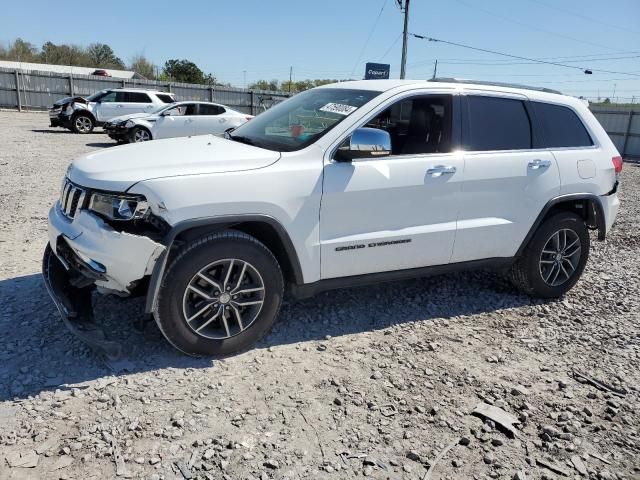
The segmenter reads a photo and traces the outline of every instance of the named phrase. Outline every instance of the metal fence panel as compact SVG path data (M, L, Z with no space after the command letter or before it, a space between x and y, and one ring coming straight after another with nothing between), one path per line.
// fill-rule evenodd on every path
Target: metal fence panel
M88 75L71 75L53 72L29 71L17 71L0 67L0 107L35 109L45 109L61 98L68 96L88 96L101 89L131 87L152 89L174 93L178 101L190 100L211 101L224 104L232 108L245 113L256 114L287 98L288 94L283 92L255 91L230 87L201 85L181 83L170 83L151 80L112 78Z

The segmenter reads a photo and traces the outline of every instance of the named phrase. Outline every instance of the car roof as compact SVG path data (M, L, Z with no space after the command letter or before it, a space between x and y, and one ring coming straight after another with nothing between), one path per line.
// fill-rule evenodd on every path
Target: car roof
M165 94L173 96L175 95L175 93L163 91L153 89L137 88L133 87L125 88L127 87L123 88L108 88L103 90L107 90L110 91L133 92L143 92L161 94Z
M548 101L552 102L572 104L582 101L577 98L565 95L560 92L550 89L505 83L476 81L450 78L450 79L416 80L401 80L397 79L348 81L324 85L318 88L341 88L385 92L394 90L398 92L407 91L415 89L440 91L444 90L463 91L477 91L516 94L523 95L532 100Z

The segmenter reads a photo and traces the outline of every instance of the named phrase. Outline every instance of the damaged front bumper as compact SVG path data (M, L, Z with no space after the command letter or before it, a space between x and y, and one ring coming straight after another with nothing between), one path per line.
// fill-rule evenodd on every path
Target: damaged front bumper
M47 289L58 309L66 326L83 341L113 359L120 355L120 345L105 338L103 331L94 323L91 301L91 293L96 287L105 292L127 297L145 277L151 274L158 257L165 251L165 247L145 236L116 231L99 217L85 210L81 210L72 221L63 215L58 202L49 212L49 242L43 258L43 275Z

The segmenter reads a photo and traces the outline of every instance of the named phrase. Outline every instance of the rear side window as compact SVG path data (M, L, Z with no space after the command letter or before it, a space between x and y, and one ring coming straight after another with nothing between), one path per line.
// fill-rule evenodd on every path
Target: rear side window
M534 109L536 118L540 123L543 129L543 133L544 137L539 147L546 148L578 147L587 146L592 146L593 142L583 123L573 110L567 107L539 102L531 102Z
M530 149L532 145L531 123L523 101L503 98L478 96L467 96L468 110L468 137L466 142L467 150L474 151L511 150Z
M224 113L225 113L225 109L222 107L216 105L200 104L199 105L199 115L218 115Z
M152 103L152 101L149 96L145 93L141 92L127 92L127 100L124 100L131 103Z
M169 95L165 94L156 94L157 98L163 102L164 103L173 103L175 102L174 98Z

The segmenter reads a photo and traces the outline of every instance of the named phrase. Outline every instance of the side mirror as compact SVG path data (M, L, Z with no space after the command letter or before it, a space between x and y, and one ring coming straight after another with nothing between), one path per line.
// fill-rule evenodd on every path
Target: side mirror
M336 161L349 161L359 158L372 158L391 155L391 138L388 132L384 130L373 128L363 127L355 130L352 134L338 149L336 156Z

